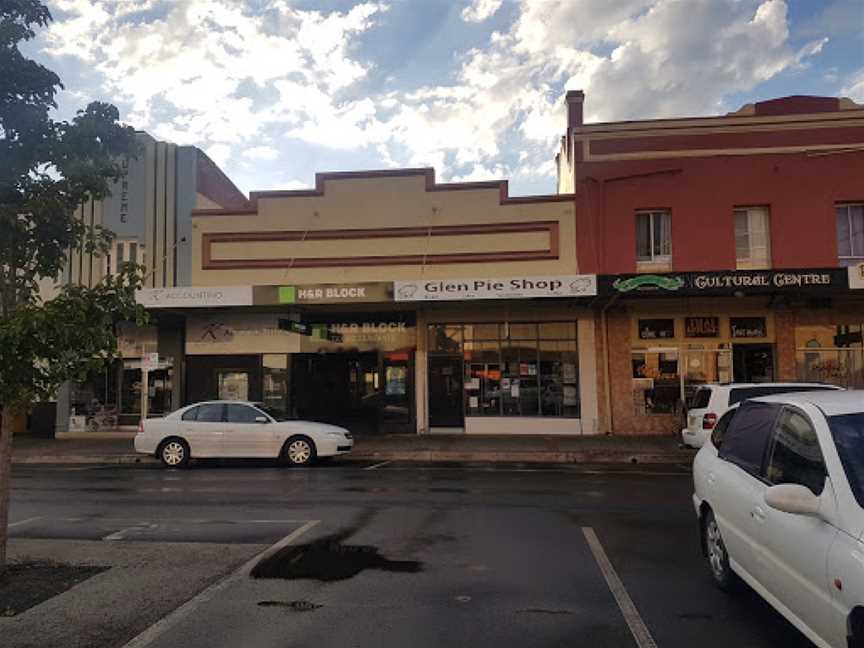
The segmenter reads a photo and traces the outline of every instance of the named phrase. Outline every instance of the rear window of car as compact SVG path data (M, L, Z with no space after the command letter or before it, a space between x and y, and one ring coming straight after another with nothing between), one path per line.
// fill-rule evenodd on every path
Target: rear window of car
M712 392L711 388L699 388L694 394L690 406L691 409L704 409L708 407Z
M766 386L739 388L734 388L730 390L729 405L731 405L750 399L777 394L782 394L798 392L827 391L837 389L831 386L793 385L787 385L785 386Z
M729 461L755 476L760 476L765 453L773 430L773 426L782 405L773 403L746 402L742 405L730 423L723 437L719 453L720 458Z
M185 421L196 421L200 407L196 406L189 409L184 412L181 418Z

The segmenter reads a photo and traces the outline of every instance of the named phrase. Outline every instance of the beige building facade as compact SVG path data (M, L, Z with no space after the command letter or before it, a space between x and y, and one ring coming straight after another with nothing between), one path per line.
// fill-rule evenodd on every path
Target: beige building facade
M579 274L573 196L563 195L510 198L506 182L436 184L432 168L319 174L314 190L254 192L245 208L195 209L192 219L192 287L187 299L154 308L185 318L186 402L216 397L257 399L291 415L335 422L363 433L592 434L600 432L592 302L597 292L595 275Z

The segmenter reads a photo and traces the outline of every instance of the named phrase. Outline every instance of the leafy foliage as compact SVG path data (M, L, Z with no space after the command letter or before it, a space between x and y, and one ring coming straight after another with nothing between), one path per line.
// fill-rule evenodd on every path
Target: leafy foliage
M0 0L0 406L20 406L38 398L50 397L62 382L78 377L113 354L116 347L115 324L120 319L142 321L145 315L134 303L134 290L140 286L140 268L129 265L119 275L108 277L93 288L65 285L57 298L42 303L38 287L39 280L60 277L70 250L100 254L108 250L114 234L99 225L90 226L74 216L77 208L86 201L103 199L122 172L122 162L138 152L133 128L119 124L119 113L113 105L94 101L67 123L50 119L57 92L62 86L56 74L21 53L19 43L34 38L35 28L45 26L52 18L46 6L37 0Z

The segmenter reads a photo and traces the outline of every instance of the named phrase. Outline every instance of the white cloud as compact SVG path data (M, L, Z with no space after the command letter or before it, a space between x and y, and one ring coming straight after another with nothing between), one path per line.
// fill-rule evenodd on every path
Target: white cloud
M245 150L242 155L246 158L254 160L276 160L279 156L279 151L274 147L266 145L256 146Z
M277 184L273 189L282 190L295 190L312 189L309 183L294 179L290 179L283 182Z
M841 89L840 94L842 96L848 97L859 103L864 103L864 67L863 67L849 77L846 85Z
M232 151L231 147L228 144L218 143L207 148L206 151L207 156L216 163L220 167L225 166L231 157Z
M503 0L471 0L470 4L464 8L461 14L464 21L471 22L483 22L495 14L503 4Z
M49 52L76 57L103 77L105 93L131 105L130 121L162 138L203 147L218 162L250 160L263 165L277 157L277 148L262 140L264 126L308 147L324 147L345 157L360 152L376 166L433 165L443 180L500 177L510 172L518 177L552 176L556 140L565 131L563 96L567 89L585 89L587 120L596 121L721 113L739 107L726 105L729 95L744 93L786 71L803 69L815 59L826 41L817 34L804 47L792 48L785 0L518 0L518 17L504 31L493 33L485 44L455 54L456 69L449 78L405 91L398 73L388 75L384 89L371 91L357 82L366 79L375 62L361 59L356 41L375 26L388 6L367 0L344 12L305 11L294 8L288 0L149 0L146 6L159 18L135 16L126 0L54 0L54 5L68 16L50 26ZM504 0L470 0L461 12L464 21L484 21L500 10ZM864 97L864 70L848 82L845 94Z
M232 0L152 0L147 4L130 3L126 0L55 0L56 7L68 15L52 24L47 32L48 54L75 56L103 76L105 89L117 99L131 105L130 122L178 142L205 145L211 142L241 143L258 134L264 124L275 121L300 121L306 116L290 104L257 105L254 95L278 79L293 79L302 93L317 93L329 98L366 75L367 68L348 54L353 37L370 27L375 16L386 10L386 5L367 1L342 14L296 10L281 0L264 1L265 12L252 13L243 3ZM165 13L161 19L127 19L132 7L160 9Z

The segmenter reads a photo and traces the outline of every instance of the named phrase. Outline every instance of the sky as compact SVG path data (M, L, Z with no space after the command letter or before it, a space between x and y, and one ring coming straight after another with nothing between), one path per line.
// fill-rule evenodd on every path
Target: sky
M586 122L724 114L754 101L793 94L847 96L864 103L864 0L51 0L46 1L55 19L24 51L59 74L66 88L58 97L57 117L67 119L93 99L117 104L123 121L158 138L203 149L243 191L313 187L315 172L433 166L440 182L509 179L511 195L554 194L557 142L566 129L565 92L584 90Z

